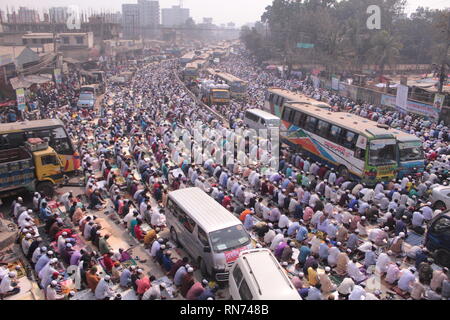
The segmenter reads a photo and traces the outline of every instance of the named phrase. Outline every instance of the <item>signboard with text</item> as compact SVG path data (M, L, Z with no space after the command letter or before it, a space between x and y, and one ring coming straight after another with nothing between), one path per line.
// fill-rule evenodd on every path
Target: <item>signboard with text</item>
M16 94L17 100L18 109L22 111L25 111L26 106L25 99L25 93L24 88L20 88L16 90Z
M432 105L419 102L410 100L407 100L406 105L406 110L404 111L410 112L432 118L438 119L440 110L436 108ZM389 107L396 108L396 98L395 96L383 94L381 98L381 104Z

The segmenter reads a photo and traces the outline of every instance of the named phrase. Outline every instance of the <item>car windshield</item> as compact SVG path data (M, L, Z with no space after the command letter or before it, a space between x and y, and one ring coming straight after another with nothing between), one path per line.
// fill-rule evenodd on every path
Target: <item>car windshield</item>
M230 227L209 233L210 235L211 242L214 252L221 252L234 249L240 247L247 245L250 241L249 235L247 233L244 229L242 225L238 225Z
M79 97L80 100L89 100L94 99L93 94L91 93L81 93Z
M373 166L377 166L382 165L391 164L396 162L395 149L396 141L393 139L382 139L378 140L374 140L370 142L369 165Z
M403 161L422 160L424 159L424 155L422 146L420 142L405 142L403 143L399 143L399 147L400 159L401 163Z

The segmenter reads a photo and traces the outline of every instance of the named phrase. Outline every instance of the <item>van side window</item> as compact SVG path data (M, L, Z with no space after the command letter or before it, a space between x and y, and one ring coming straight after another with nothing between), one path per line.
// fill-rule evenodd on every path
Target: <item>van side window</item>
M190 217L186 215L186 213L180 210L178 210L178 217L177 217L180 224L184 226L185 229L191 233L192 233L194 229L196 224Z
M172 214L176 217L178 217L178 207L170 198L168 201L168 208Z
M239 289L239 293L242 300L253 300L253 297L251 292L249 288L245 279L244 279L241 284L240 288Z
M233 276L235 280L236 286L239 287L240 285L240 283L243 277L242 272L239 266L240 265L236 265L236 266L233 272Z
M209 243L207 235L205 231L199 227L198 228L198 238L203 245L208 246L209 246Z

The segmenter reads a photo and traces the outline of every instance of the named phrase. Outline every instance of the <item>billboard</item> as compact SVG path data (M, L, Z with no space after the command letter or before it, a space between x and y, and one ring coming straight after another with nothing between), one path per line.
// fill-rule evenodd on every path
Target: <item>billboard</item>
M406 109L405 111L421 115L427 117L438 119L440 110L436 108L432 105L419 102L411 100L406 100ZM396 102L396 98L395 96L383 94L381 98L381 104L388 107L397 108Z
M25 93L24 88L20 88L16 90L17 104L19 110L24 111L25 111L26 106L25 99Z
M406 86L401 84L397 86L397 93L395 105L399 111L407 111L408 90L408 86Z
M338 91L339 89L339 79L336 77L332 77L332 89Z

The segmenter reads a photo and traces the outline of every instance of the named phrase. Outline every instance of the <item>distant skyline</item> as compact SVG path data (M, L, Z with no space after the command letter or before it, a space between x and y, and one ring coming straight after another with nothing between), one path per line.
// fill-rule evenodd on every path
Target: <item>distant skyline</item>
M213 23L218 24L234 22L238 27L250 22L259 21L266 7L272 3L272 0L183 0L183 7L189 8L191 17L199 24L205 16L213 18ZM137 3L137 0L51 0L1 0L0 8L6 10L7 6L11 9L13 6L16 10L21 6L39 10L62 6L77 5L83 10L87 10L91 9L95 11L106 10L114 12L121 11L122 4L129 3ZM450 6L450 0L409 0L407 6L407 13L413 12L419 6L442 9ZM178 5L181 0L159 0L160 8L168 8L174 5Z

